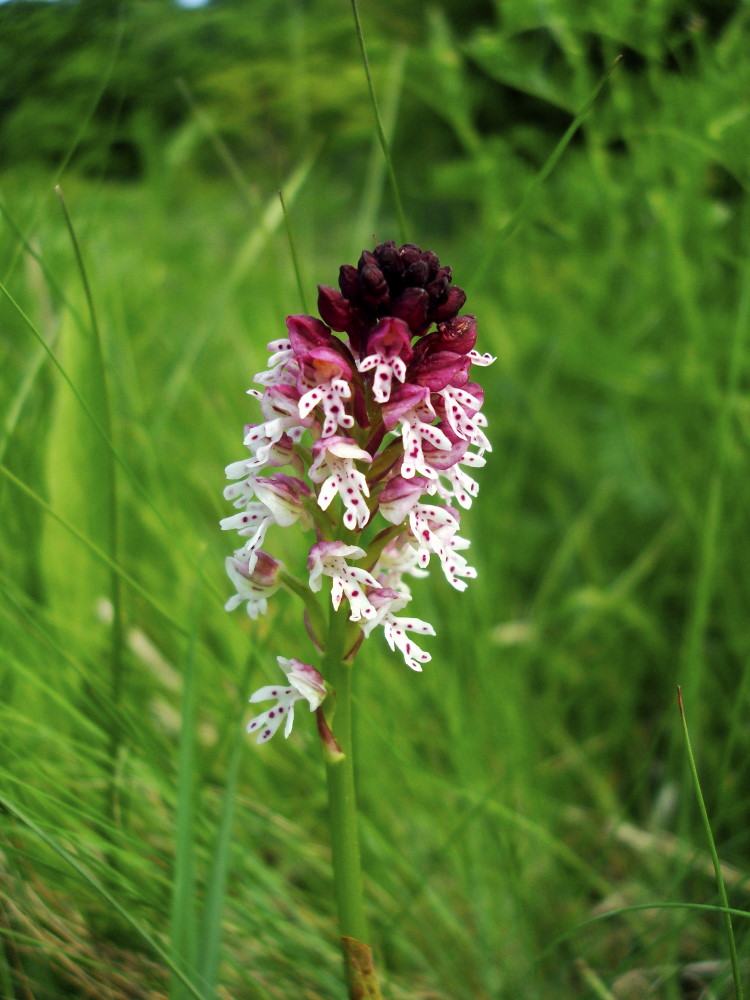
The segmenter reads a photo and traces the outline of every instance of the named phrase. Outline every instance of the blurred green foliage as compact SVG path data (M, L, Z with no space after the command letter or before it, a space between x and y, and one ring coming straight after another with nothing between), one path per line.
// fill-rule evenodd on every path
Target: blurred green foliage
M160 154L174 142L183 151L207 144L205 133L190 127L190 109L175 82L180 79L236 157L285 169L318 137L326 137L330 158L342 156L370 133L370 118L348 3L337 0L293 0L282 5L275 0L216 0L198 9L184 9L172 0L13 0L0 6L0 163L58 163L74 149L74 164L85 172L132 181L164 166ZM650 67L689 73L699 65L696 38L717 36L733 12L733 4L705 3L690 8L673 1L597 6L562 0L532 6L522 0L464 3L452 0L437 7L401 2L362 6L375 64L385 65L392 38L411 47L412 57L406 81L406 101L397 142L402 165L409 163L411 150L442 157L452 147L471 153L481 139L502 135L518 151L537 161L574 113L616 54L625 53L627 72L648 76ZM200 149L196 155L203 171L216 169L215 157Z

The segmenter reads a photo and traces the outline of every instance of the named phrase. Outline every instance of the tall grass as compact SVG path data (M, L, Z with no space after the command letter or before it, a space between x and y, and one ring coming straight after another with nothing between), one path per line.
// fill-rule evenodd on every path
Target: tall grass
M389 77L395 166L414 240L450 262L479 319L481 348L499 355L485 380L493 453L465 528L480 581L461 596L436 579L415 585L414 609L439 630L425 674L414 676L372 639L360 655L356 689L366 893L387 997L480 998L624 996L627 982L660 983L676 998L680 973L711 975L716 995L727 995L731 975L711 863L688 772L673 690L683 684L697 765L732 907L740 966L748 951L748 687L750 683L747 338L748 36L742 11L714 31L689 23L669 59L653 41L669 12L654 2L640 28L627 13L583 22L561 2L525 20L518 11L461 38L438 11L405 56L368 37L375 82ZM9 172L3 183L4 237L0 246L2 407L1 781L0 919L5 943L0 995L23 998L144 996L327 997L341 996L325 829L325 788L313 727L298 726L286 745L246 744L240 718L248 692L273 674L275 654L315 657L291 603L279 596L257 624L224 612L222 466L241 455L241 425L252 418L243 394L288 314L302 308L276 188L283 187L307 296L359 248L394 235L396 221L384 184L379 152L362 145L342 163L313 146L280 181L267 163L238 163L245 184L202 176L178 145L152 150L160 171L130 188L65 174L62 184L101 334L102 363L68 229L52 193L54 173ZM616 54L625 56L552 172L534 187L537 174ZM290 531L275 540L290 567L304 557ZM525 109L510 119L492 111L510 100ZM529 190L522 224L508 229Z

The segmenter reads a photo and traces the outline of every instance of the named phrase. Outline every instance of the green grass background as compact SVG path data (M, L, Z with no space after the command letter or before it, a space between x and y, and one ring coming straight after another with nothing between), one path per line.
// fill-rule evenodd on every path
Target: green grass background
M355 666L363 854L372 935L387 997L432 1000L681 996L680 971L707 961L716 997L731 995L721 915L691 907L718 899L686 761L674 691L681 683L699 772L733 907L747 911L750 837L748 399L750 84L747 7L684 10L655 0L581 10L573 0L535 5L506 3L458 19L453 7L361 11L412 240L449 262L479 321L479 347L499 357L482 375L492 448L478 500L462 522L480 578L459 595L437 574L414 586L413 612L436 625L432 664L416 676L376 636L366 642ZM65 159L9 162L2 178L1 319L0 814L0 997L16 1000L80 997L328 998L342 996L326 829L323 769L312 720L302 713L291 739L259 748L243 734L248 693L274 675L276 654L315 659L296 603L281 594L258 623L225 611L223 466L242 456L242 424L257 419L245 392L289 313L303 310L276 190L284 188L307 301L374 240L399 238L348 8L294 5L268 43L269 78L252 61L221 85L244 96L234 121L204 110L208 85L181 84L191 101L183 124L162 136L145 131L146 168L138 181L113 181L85 142L99 86L123 56L104 51L80 112L67 124ZM550 174L539 173L619 52L625 55ZM305 542L291 529L272 535L268 546L303 574ZM95 321L55 186L59 181L84 263ZM130 56L139 49L142 7L130 7L126 31ZM747 913L735 919L740 958L749 958ZM234 142L245 114L254 141Z

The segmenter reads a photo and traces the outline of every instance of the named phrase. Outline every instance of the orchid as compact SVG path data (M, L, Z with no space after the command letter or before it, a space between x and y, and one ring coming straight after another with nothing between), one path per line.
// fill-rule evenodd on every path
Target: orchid
M281 587L303 599L307 632L321 657L321 670L296 658L277 657L286 683L260 687L249 702L273 701L272 706L250 720L246 728L263 744L283 727L284 737L291 735L296 704L305 700L314 713L327 776L333 869L349 996L381 998L366 930L358 842L352 730L352 667L363 644L378 633L411 671L421 672L433 655L415 640L436 635L432 624L404 611L413 602L408 579L427 576L435 556L449 585L461 592L477 574L463 554L470 542L459 534L461 513L476 499L480 487L470 473L482 468L490 451L482 388L470 380L471 367L485 368L496 359L476 350L476 317L459 314L467 297L433 253L390 241L362 253L357 266L341 266L338 289L319 285L318 317L297 314L286 318L287 336L268 342L268 367L254 376L249 395L260 407L260 418L244 427L245 457L227 465L224 495L235 511L220 522L223 529L237 531L243 543L225 563L235 593L226 602L227 611L244 604L251 619L266 612L269 598ZM310 537L305 569L290 570L264 550L275 531L292 527Z
M357 266L341 266L338 289L319 286L319 316L293 315L286 319L287 335L268 342L268 367L254 376L249 395L260 407L260 418L244 427L245 458L227 465L225 497L236 510L220 522L223 529L237 531L243 544L225 564L236 593L225 604L230 610L244 603L251 618L266 612L268 599L281 586L305 596L308 629L325 657L330 655L321 612L310 618L311 606L326 593L333 615L342 615L339 640L343 656L352 659L364 640L380 632L391 650L398 650L411 670L419 670L432 658L411 636L435 636L433 625L418 618L398 615L411 600L407 579L426 574L435 556L450 586L462 592L477 573L462 553L470 543L459 535L461 510L469 508L478 494L478 482L469 474L483 467L492 448L486 433L483 390L470 377L471 368L485 369L495 358L476 350L476 317L459 313L467 296L452 283L452 272L429 251L388 241L362 254ZM313 533L308 553L306 583L264 552L274 531L291 527ZM278 689L277 706L252 721L252 729L268 739L286 719L285 733L291 728L294 702L302 696L289 675L291 687Z

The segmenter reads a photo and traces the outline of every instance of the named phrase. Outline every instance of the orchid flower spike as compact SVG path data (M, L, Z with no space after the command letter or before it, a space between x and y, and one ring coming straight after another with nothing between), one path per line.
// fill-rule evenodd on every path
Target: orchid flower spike
M305 597L306 615L324 621L320 600L330 601L334 614L348 617L352 634L351 657L364 639L377 632L414 672L432 659L407 633L434 637L433 626L417 617L397 615L411 601L408 578L423 576L437 563L451 586L462 592L478 573L463 554L470 542L459 535L461 514L477 497L480 485L468 472L482 469L491 450L482 387L471 380L474 370L483 372L496 358L477 349L477 318L461 312L467 295L452 283L452 271L431 251L387 241L362 254L357 264L341 266L337 288L319 285L318 316L287 316L287 335L270 340L268 368L254 375L248 394L260 413L249 414L242 436L246 456L227 465L224 495L235 509L220 525L239 534L240 546L225 562L235 592L226 603L228 611L244 603L251 619L267 612L268 600L281 586ZM295 703L304 698L315 710L327 693L317 669L296 659L277 658L287 684L260 688L250 701L275 700L275 706L252 719L248 727L264 743L284 724L285 736L291 731ZM297 570L287 568L265 550L276 531L290 529L309 536L306 579L301 558ZM318 647L326 641L311 628Z

